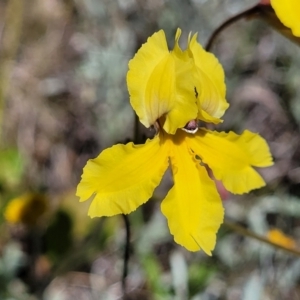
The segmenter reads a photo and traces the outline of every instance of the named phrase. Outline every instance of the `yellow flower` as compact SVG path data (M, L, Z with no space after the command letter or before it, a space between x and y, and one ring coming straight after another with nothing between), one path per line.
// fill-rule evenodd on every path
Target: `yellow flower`
M32 193L28 193L19 197L12 199L8 204L5 210L4 216L7 221L12 224L22 223L26 225L33 226L37 223L41 216L46 212L48 205L47 200L44 195Z
M246 131L240 136L233 133L220 133L199 128L195 118L204 121L218 123L228 106L225 97L224 73L221 66L213 55L206 52L196 41L196 35L188 39L188 48L183 52L178 45L180 30L176 34L175 46L172 52L168 52L164 32L160 31L149 38L129 64L127 80L132 105L144 125L149 126L155 123L158 131L156 136L142 145L136 145L129 143L125 145L119 144L105 150L96 158L88 161L77 189L77 194L82 202L94 196L88 213L91 217L111 216L122 213L127 214L135 210L152 196L154 190L159 184L168 166L172 169L174 184L161 205L162 212L166 216L170 230L176 242L191 251L204 250L209 256L215 245L217 232L223 220L224 210L214 182L208 175L206 165L211 169L216 179L221 180L226 188L233 193L240 194L265 185L264 180L252 167L266 167L273 163L267 144L259 135Z
M300 37L300 1L298 0L271 0L271 4L277 16L280 20L286 27L290 28L295 36Z

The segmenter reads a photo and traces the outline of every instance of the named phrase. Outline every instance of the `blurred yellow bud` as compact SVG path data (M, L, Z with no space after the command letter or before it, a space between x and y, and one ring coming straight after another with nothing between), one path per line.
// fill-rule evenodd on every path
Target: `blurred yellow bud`
M282 246L289 249L295 249L296 247L296 243L294 239L284 234L281 230L277 229L271 229L267 234L267 238L272 242L275 244Z
M35 193L28 193L19 197L12 199L8 204L4 212L4 216L8 223L14 224L21 223L25 225L32 226L36 225L40 218L46 211L48 207L48 203L46 198L44 195Z

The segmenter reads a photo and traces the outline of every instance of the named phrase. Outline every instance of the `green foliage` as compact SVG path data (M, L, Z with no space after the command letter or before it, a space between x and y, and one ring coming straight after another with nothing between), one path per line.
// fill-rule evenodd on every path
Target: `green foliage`
M188 274L189 276L189 287L190 295L192 296L198 293L203 291L203 290L207 285L211 277L214 276L217 272L217 267L213 264L199 264L195 263L190 265Z
M149 254L142 259L142 265L146 276L148 288L154 296L154 299L159 300L166 299L170 297L170 291L167 286L166 286L162 280L162 270L160 265L159 262L155 256Z
M45 242L45 246L47 250L48 255L56 262L63 258L66 253L72 248L73 240L72 236L73 222L71 217L68 212L62 211L57 211L52 221L46 231L44 237Z
M24 164L20 154L18 150L14 148L8 148L6 149L1 149L0 152L0 170L1 168L0 177L0 186L2 191L7 190L11 190L15 188L20 184L24 170Z

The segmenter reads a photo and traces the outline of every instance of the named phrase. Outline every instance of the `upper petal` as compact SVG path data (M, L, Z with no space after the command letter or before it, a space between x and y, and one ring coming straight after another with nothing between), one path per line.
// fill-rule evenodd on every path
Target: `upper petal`
M171 107L171 109L167 115L163 128L167 133L174 134L178 128L182 128L191 120L195 119L197 115L198 108L197 107L194 86L193 73L194 63L193 61L186 51L182 51L179 45L179 40L181 35L181 31L178 27L175 37L175 42L174 47L171 53L175 63L176 81L176 94L175 101Z
M163 175L168 166L168 149L160 140L158 136L152 140L148 140L145 145L135 145L131 143L124 145L119 144L105 150L96 158L89 160L84 168L82 178L77 188L77 196L79 196L81 201L85 201L94 195L89 211L90 217L111 216L117 214L127 214L133 211L151 197L155 188L160 182Z
M160 102L160 97L164 97L166 93L169 102L174 96L175 74L174 68L175 68L173 60L170 60L170 54L168 48L164 31L160 30L152 35L142 46L129 63L129 70L127 74L127 83L130 96L130 102L133 108L139 117L141 122L147 127L151 126L162 114L167 112L169 108L167 106L163 107ZM165 85L159 83L166 79Z
M174 236L174 240L179 244L191 251L197 251L201 249L210 255L215 246L216 240L216 234L223 220L224 213L220 197L217 191L214 183L209 177L205 168L201 166L193 158L193 156L187 144L183 141L173 145L173 149L171 159L172 168L174 180L174 185L164 200L161 205L162 212L167 218L170 231ZM183 135L186 133L180 133Z
M129 63L129 70L127 76L127 81L131 105L139 117L141 122L147 127L151 126L161 117L165 115L165 122L163 126L166 132L174 134L178 128L183 127L190 120L196 117L197 113L197 107L195 102L194 89L191 74L192 66L192 61L183 60L183 56L180 55L180 51L169 52L167 46L164 32L161 30L149 38L146 44L145 43ZM176 35L176 41L178 41L180 34L180 30Z
M242 135L238 135L233 132L228 133L211 131L205 129L201 129L193 136L189 136L189 144L191 148L212 170L214 175L217 179L222 181L226 189L233 193L240 194L248 192L253 189L259 188L265 185L265 183L261 176L254 170L253 166L258 167L265 167L273 164L269 148L265 140L260 136L249 131L244 131Z
M195 34L189 42L189 51L194 60L195 65L194 78L194 82L198 97L198 105L199 113L198 118L206 122L219 123L221 118L229 105L225 98L226 89L224 72L222 67L216 57L212 54L205 51L197 41L197 34Z
M274 9L276 14L282 23L287 27L291 28L292 31L295 36L300 37L300 1L298 0L271 0L271 4Z

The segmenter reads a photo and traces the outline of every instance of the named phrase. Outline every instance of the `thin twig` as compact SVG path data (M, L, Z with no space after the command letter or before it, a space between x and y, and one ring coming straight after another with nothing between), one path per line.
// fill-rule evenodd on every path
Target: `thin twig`
M210 51L214 42L221 32L231 25L244 18L248 18L253 16L257 14L260 10L261 5L255 5L255 6L240 13L230 18L220 25L212 34L209 39L205 48L208 51Z
M291 254L295 255L300 257L300 250L295 249L291 248L287 248L281 245L275 243L271 241L265 237L257 234L236 223L231 222L226 220L223 224L231 230L236 232L241 235L255 239L266 244L268 244L278 249L280 249L290 253Z

